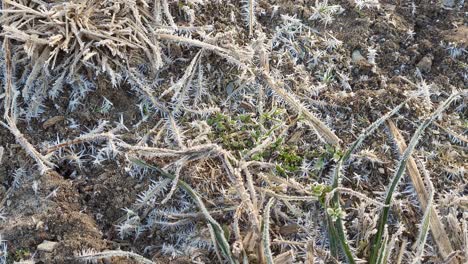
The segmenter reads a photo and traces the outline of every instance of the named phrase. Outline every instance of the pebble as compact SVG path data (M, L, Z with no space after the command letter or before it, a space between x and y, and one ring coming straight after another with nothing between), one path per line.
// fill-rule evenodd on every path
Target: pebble
M379 173L384 174L385 174L385 169L383 168L378 168Z
M361 52L357 49L352 52L352 60L354 63L358 63L366 60L367 59L363 56L362 56Z
M443 7L447 8L451 8L455 7L456 1L454 0L443 0L442 3Z
M44 240L41 244L38 245L37 249L38 251L51 252L54 250L58 243L58 242Z
M234 84L235 83L231 82L226 86L226 91L228 96L232 94L234 90Z
M415 65L423 72L426 73L430 72L432 67L433 56L429 54L425 56Z
M352 59L353 63L357 65L361 70L369 70L373 67L361 53L360 50L357 49L352 52Z

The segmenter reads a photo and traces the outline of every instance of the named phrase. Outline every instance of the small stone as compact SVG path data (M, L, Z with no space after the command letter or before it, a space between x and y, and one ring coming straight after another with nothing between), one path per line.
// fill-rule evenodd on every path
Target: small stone
M456 3L456 1L454 0L443 0L442 3L443 7L448 8L454 8Z
M429 54L425 56L418 62L417 67L418 68L423 72L427 73L431 71L432 66L433 56Z
M361 52L357 49L352 52L352 60L354 63L358 63L366 60L364 56L362 56Z
M353 63L357 65L359 69L364 70L371 70L372 66L367 60L361 53L360 50L357 49L353 51L352 55L352 59Z
M231 82L226 86L226 91L228 96L232 94L234 90L234 84L235 83Z
M44 240L41 244L38 245L37 249L38 251L51 252L54 250L58 243L59 242L56 242Z
M384 168L378 168L379 173L384 174L385 172Z

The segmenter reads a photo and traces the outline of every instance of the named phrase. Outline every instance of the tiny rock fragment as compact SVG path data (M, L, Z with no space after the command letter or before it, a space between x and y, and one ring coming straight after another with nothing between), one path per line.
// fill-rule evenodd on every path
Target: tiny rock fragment
M226 89L227 94L230 95L233 93L234 89L234 84L235 83L231 82L227 84Z
M41 244L38 245L37 249L38 251L51 252L54 250L58 243L58 242L44 240Z
M361 52L357 49L352 52L352 61L355 63L359 63L363 61L366 61L366 58L363 56L362 56Z
M443 7L448 8L454 8L456 3L456 1L454 0L443 0L442 3Z
M46 129L50 127L55 125L55 124L64 120L64 116L54 116L43 123L43 129Z
M384 174L385 173L385 169L384 168L380 168L378 169L379 173Z
M416 66L423 72L426 73L430 72L432 67L433 56L429 54L428 54L421 59Z
M361 54L360 50L357 49L353 51L352 55L352 59L353 63L357 65L360 69L366 70L370 70L372 67L372 66L365 57Z
M394 12L396 9L396 5L388 4L383 4L383 6L382 6L384 10L391 12Z

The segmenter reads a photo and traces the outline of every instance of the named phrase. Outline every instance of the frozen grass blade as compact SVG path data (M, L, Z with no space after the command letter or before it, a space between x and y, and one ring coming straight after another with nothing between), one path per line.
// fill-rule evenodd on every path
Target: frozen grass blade
M390 183L385 200L385 204L389 206L392 200L393 194L401 178L406 170L406 165L408 162L408 160L423 134L424 130L446 109L450 106L450 104L462 93L453 93L449 98L440 105L439 108L423 121L423 122L417 129L415 133L411 139L408 147L403 154L397 166L397 169L395 175ZM376 264L379 258L379 254L382 244L382 240L384 231L389 215L390 207L384 207L381 216L378 227L376 236L374 242L372 246L371 252L369 264Z
M379 264L385 264L383 261L385 256L388 252L388 233L387 231L384 235L383 244L382 242L382 247L380 248L378 261L376 262Z
M55 165L51 162L36 149L27 139L21 132L17 127L16 122L17 122L16 103L16 98L19 92L15 90L13 79L13 68L12 64L10 46L9 40L10 39L6 38L3 44L3 48L5 52L5 92L4 107L5 111L4 116L6 123L0 121L0 125L1 125L8 129L14 136L17 142L31 158L33 158L37 164L38 167L41 174L43 174L47 171L55 167Z
M404 239L401 243L399 251L397 256L396 263L397 264L401 264L404 257L407 251L406 252L406 247L408 243L406 239Z
M445 127L438 124L439 123L434 123L436 126L443 130L448 134L452 141L453 142L455 142L463 146L468 146L468 138L467 138L463 135L457 133Z
M392 234L392 235L389 239L389 241L387 245L386 246L385 254L383 256L382 262L385 263L389 263L389 258L390 260L393 256L392 254L395 248L395 244L399 241L399 239L402 235L403 231L405 230L404 225L400 225L400 226L396 232Z
M340 240L337 234L337 232L333 222L330 216L328 215L327 214L327 219L328 237L330 245L330 249L332 256L336 257L339 254Z
M189 195L194 201L200 210L203 214L205 218L213 229L216 241L214 241L225 257L229 263L238 263L232 255L231 251L230 246L224 235L224 231L220 225L210 214L199 195L196 191L191 188L188 184L183 181L179 179L178 182L179 186L189 194ZM155 166L147 164L146 162L142 160L137 158L131 157L130 161L139 166L147 168L155 171L164 177L174 180L175 176L166 172Z
M347 258L348 262L352 264L356 263L350 247L346 236L345 229L343 221L339 218L333 221L329 215L327 215L328 221L327 220L330 237L330 241L332 248L332 252L335 257L337 257L337 244L339 244ZM343 162L341 158L335 168L334 177L334 181L333 188L338 188L339 179ZM333 198L333 207L340 209L341 207L339 203L339 194L340 193L336 192Z
M274 261L270 246L270 234L269 230L270 220L270 211L272 206L275 201L275 198L270 198L265 208L264 214L263 217L264 221L263 228L263 232L262 236L263 240L263 245L264 251L266 258L267 263L270 264L274 264Z
M342 158L343 162L348 161L351 156L351 155L363 142L363 141L379 127L388 119L397 113L401 108L403 106L411 100L413 98L409 98L403 102L398 105L390 111L381 117L373 123L368 127L361 134L350 146L345 153Z
M249 36L253 37L252 36L253 34L253 30L255 23L256 20L255 16L255 12L256 0L245 0L245 7L243 8L247 9L243 12L246 12L246 17L247 23L249 30Z
M435 209L432 206L430 217L430 230L433 236L438 248L441 255L445 258L449 256L453 251L451 244L444 227ZM426 191L422 177L419 171L415 160L412 156L408 158L407 168L408 174L416 191L423 210L427 210L429 198L430 195ZM396 126L393 121L389 120L387 122L389 130L393 137L400 153L403 153L407 146L404 139L399 130ZM457 263L456 261L451 263Z
M86 263L96 263L101 259L110 259L114 257L122 257L131 258L137 262L137 263L146 264L154 264L156 263L142 256L135 253L126 251L118 250L112 250L101 252L95 252L91 250L89 251L85 251L76 255L75 259Z
M339 188L339 184L341 177L341 170L345 162L348 161L354 151L361 145L364 140L389 118L395 114L400 110L402 106L406 104L412 98L409 98L397 106L377 120L373 123L355 140L341 157L338 161L335 168L333 181L332 185L333 189ZM332 248L332 252L335 257L337 256L336 247L338 242L347 257L349 263L355 263L355 261L347 240L343 223L341 219L338 219L334 222L329 219L328 224L330 237L330 241ZM333 198L333 206L336 208L340 208L339 199L339 192L335 190L335 194Z
M433 208L432 204L434 195L434 188L427 172L423 170L424 175L428 186L429 192L429 199L427 202L427 206L425 211L423 217L419 234L414 246L413 247L414 252L415 250L416 255L412 264L421 263L421 258L423 253L427 238L430 226L431 214Z

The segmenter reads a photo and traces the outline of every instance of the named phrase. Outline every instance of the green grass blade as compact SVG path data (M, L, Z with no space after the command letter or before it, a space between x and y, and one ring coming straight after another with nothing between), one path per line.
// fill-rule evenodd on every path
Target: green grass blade
M333 179L332 188L338 188L341 177L341 169L344 163L350 158L352 154L362 143L362 142L388 119L398 112L411 98L401 103L367 127L363 133L350 145L344 154L339 160L336 165ZM349 263L355 263L355 261L347 240L345 232L345 228L342 220L338 218L336 222L328 221L329 222L328 226L331 240L332 252L335 257L337 256L336 247L336 242L338 242L347 258ZM333 206L337 208L341 207L339 203L339 194L340 193L336 192L333 198Z
M353 152L360 146L365 139L367 137L375 131L381 125L388 119L398 112L401 108L403 106L410 100L413 98L409 98L403 102L398 105L390 111L384 115L374 122L362 132L360 136L349 146L342 158L344 162L348 160Z
M331 241L332 246L336 247L336 242L338 242L349 263L353 264L356 263L350 247L346 236L344 224L342 220L338 219L334 222L330 219L328 219L328 223L329 232L333 239ZM339 184L340 174L343 162L341 158L335 168L334 177L333 188L337 188ZM333 198L333 206L336 208L340 208L339 199L339 195L337 191ZM334 256L337 257L336 251ZM332 254L335 250L332 250Z
M397 166L397 169L395 175L390 183L386 196L385 205L389 205L383 208L383 211L379 221L377 232L374 242L372 246L371 253L369 261L370 264L376 264L378 260L380 250L382 243L382 239L384 231L385 225L386 225L389 213L391 201L395 190L402 176L406 170L406 165L408 160L419 141L424 131L445 109L449 107L452 102L461 94L459 93L454 93L445 101L439 106L437 110L433 112L430 116L426 118L423 122L417 129L410 141L407 148L403 154Z

